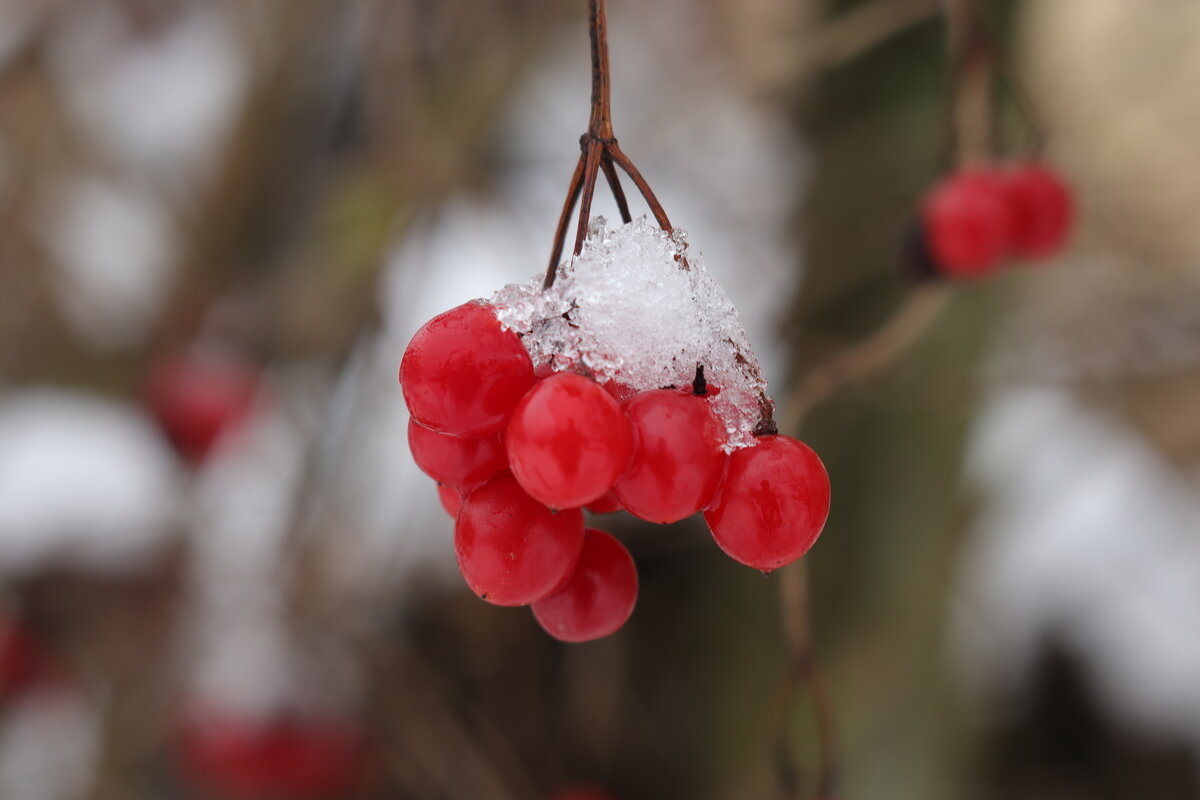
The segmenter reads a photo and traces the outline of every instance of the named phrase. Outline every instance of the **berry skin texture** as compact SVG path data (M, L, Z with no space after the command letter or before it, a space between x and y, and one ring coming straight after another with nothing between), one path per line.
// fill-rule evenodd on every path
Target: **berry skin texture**
M540 382L522 398L513 412L505 437L510 466L515 477L530 495L551 508L577 508L601 498L628 467L632 447L630 426L616 400L594 381L573 373L559 373Z
M947 276L958 278L982 278L991 273L1008 248L1009 224L1008 209L1000 179L993 173L981 170L964 170L949 176L936 185L925 199L922 210L922 221L929 249L936 263Z
M507 459L499 432L479 437L454 437L431 430L410 419L408 427L408 440L413 459L420 469L439 483L461 489L471 489L507 468Z
M610 491L598 499L586 505L586 510L594 514L602 515L620 512L623 508L620 502L612 491Z
M622 627L632 613L637 597L637 571L632 557L621 543L607 533L590 528L585 530L585 543L574 571L560 590L532 605L532 610L539 624L553 637L565 642L584 642L608 636Z
M577 563L584 544L584 526L582 512L577 508L554 512L529 496L509 472L504 472L476 489L465 498L455 526L455 550L460 571L472 591L489 602L504 606L525 605L545 597L563 584Z
M501 430L514 406L534 382L532 363L519 338L513 332L504 330L488 306L472 301L437 316L428 322L414 335L403 356L400 369L400 381L405 401L413 418L419 423L437 432L462 437L481 436Z
M159 426L178 454L192 464L200 463L208 456L220 439L240 427L252 413L261 386L257 368L231 354L196 350L183 352L160 363L151 372L147 386L147 398L150 409Z
M704 398L691 393L675 390L661 389L641 393L626 404L625 411L633 433L633 452L629 468L614 487L614 493L624 508L641 519L664 524L678 521L692 515L707 505L720 485L727 456L720 450L725 440L724 430Z
M1028 259L1038 259L1053 255L1063 247L1072 227L1074 215L1074 203L1070 190L1056 173L1048 167L1035 163L1024 163L1005 171L1002 184L1010 221L1010 249L1014 255Z
M734 560L765 572L771 571L797 560L809 550L823 529L830 508L830 484L825 468L814 451L802 442L783 435L762 436L756 445L738 450L731 454L723 483L704 515L717 544Z
M463 499L459 490L451 486L439 485L437 489L439 499L444 509L451 518L457 519L462 507Z

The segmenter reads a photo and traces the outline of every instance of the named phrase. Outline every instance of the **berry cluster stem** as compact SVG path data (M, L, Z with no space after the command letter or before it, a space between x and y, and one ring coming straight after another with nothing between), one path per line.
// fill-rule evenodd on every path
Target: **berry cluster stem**
M580 140L581 154L571 179L557 228L543 286L547 289L553 285L561 258L572 213L577 202L580 206L573 253L579 255L586 237L592 202L599 174L602 170L613 195L623 222L628 223L632 218L616 167L620 167L634 183L662 229L671 232L673 228L665 211L648 183L632 161L620 148L614 135L611 117L611 88L605 0L589 0L589 25L592 61L592 81L591 114L588 128Z

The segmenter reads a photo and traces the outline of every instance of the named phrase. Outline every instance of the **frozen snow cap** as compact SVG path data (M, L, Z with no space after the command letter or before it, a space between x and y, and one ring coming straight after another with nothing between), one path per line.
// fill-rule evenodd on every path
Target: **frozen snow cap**
M678 229L669 233L642 218L613 229L602 216L592 220L582 253L560 264L553 287L543 292L541 276L503 288L490 299L500 323L520 335L537 369L569 370L587 373L601 383L614 380L637 391L692 384L700 365L709 384L720 391L710 402L728 432L727 451L751 445L756 428L772 408L759 365L734 306L708 272L700 255L688 252L686 233Z

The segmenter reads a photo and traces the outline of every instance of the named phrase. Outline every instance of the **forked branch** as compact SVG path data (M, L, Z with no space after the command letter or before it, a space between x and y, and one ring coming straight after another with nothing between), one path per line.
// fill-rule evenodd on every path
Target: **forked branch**
M590 121L587 131L580 139L581 156L571 180L557 228L543 286L546 290L553 285L565 242L567 229L576 203L580 203L574 252L580 254L586 236L592 203L599 172L603 171L623 221L627 223L632 219L624 192L621 187L616 167L620 167L633 181L660 227L669 232L673 229L666 214L646 180L630 159L619 148L613 130L611 115L611 90L605 0L589 0L589 22L592 62L592 88Z

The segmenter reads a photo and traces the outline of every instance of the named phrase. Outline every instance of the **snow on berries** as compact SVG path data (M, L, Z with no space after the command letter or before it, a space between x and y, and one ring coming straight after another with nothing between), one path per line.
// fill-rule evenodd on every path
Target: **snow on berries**
M596 217L580 254L560 264L549 288L538 278L505 287L486 301L471 301L434 318L415 335L403 356L399 378L411 416L408 441L417 465L437 482L442 505L455 519L455 552L461 574L474 593L497 606L530 605L536 620L551 636L570 643L609 636L626 622L637 600L637 573L630 552L611 535L584 526L583 507L595 514L625 511L646 521L667 524L702 512L719 547L737 561L766 572L797 560L814 544L829 512L829 480L819 459L804 443L776 433L764 380L736 310L679 231L666 232L641 219L615 228Z
M931 189L922 203L916 237L908 245L917 251L908 253L909 259L917 263L917 271L959 279L977 279L992 275L1006 257L1032 261L1052 257L1063 247L1073 225L1074 203L1070 190L1058 174L1047 165L1033 160L1014 164L975 166L961 169L945 177Z

